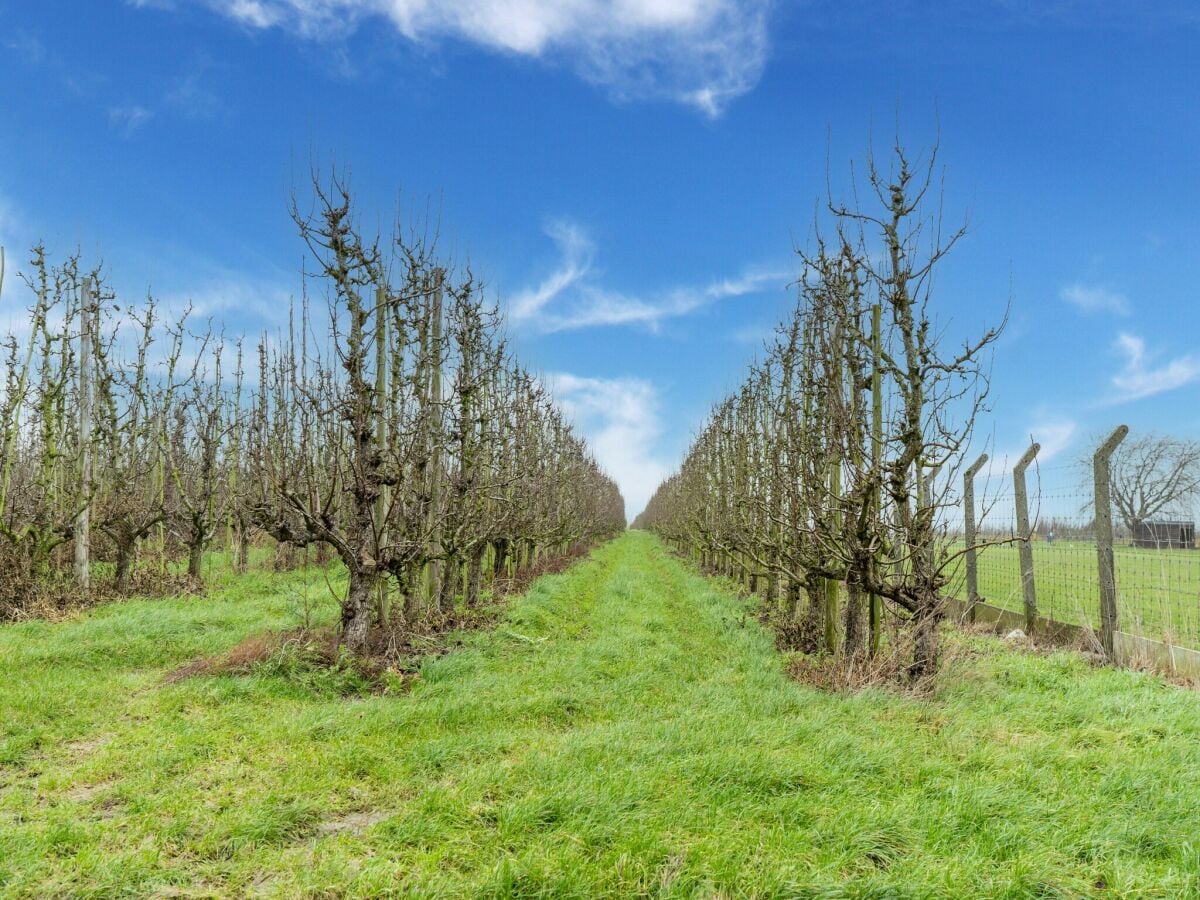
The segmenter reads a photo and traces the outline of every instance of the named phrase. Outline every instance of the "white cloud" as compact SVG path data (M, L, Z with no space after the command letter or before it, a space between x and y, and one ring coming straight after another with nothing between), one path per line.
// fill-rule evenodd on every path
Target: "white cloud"
M595 251L595 245L581 227L566 220L556 220L547 225L546 233L559 245L563 258L558 268L535 287L521 291L511 302L511 314L515 320L526 320L539 315L545 306L585 277L591 272Z
M512 322L545 334L598 326L639 325L655 331L665 319L680 317L722 300L759 292L785 283L786 272L767 269L748 269L738 276L699 286L677 286L641 298L603 287L596 283L595 245L582 226L559 219L547 227L547 233L558 244L562 258L557 268L535 286L519 291L509 304Z
M159 297L164 316L175 319L191 306L190 322L198 324L211 319L215 328L220 328L227 317L235 320L230 322L231 333L253 334L257 329L284 326L287 321L293 292L279 284L251 277L231 274L199 283L194 288L168 291Z
M609 91L617 99L666 99L692 106L710 117L718 117L730 101L753 88L762 74L767 54L767 15L771 0L196 0L250 29L284 28L309 40L343 39L371 19L386 19L402 37L415 44L440 39L459 39L497 52L565 63L584 79ZM143 0L132 0L135 6L160 5Z
M1148 397L1184 386L1200 379L1200 358L1193 354L1186 354L1167 361L1161 365L1153 368L1148 367L1149 360L1144 339L1123 331L1118 337L1114 347L1126 359L1122 370L1111 378L1117 392L1112 402L1124 402Z
M164 98L167 104L187 118L195 120L209 120L218 116L225 111L224 103L205 83L207 73L212 67L211 61L205 56L196 60L184 74L174 80Z
M647 380L630 377L608 379L583 377L560 372L547 374L545 381L561 408L574 421L601 465L619 485L626 502L626 512L631 518L643 509L656 488L671 472L672 466L654 451L663 428L658 415L658 396L654 385Z
M147 122L152 116L152 112L144 107L136 104L131 104L111 107L107 110L110 124L127 137L133 134Z
M1017 448L1007 448L989 453L989 461L980 474L986 480L1003 478L1011 474L1013 467L1033 441L1041 445L1036 461L1038 466L1045 465L1071 447L1079 429L1076 421L1066 417L1045 416L1035 420L1026 431L1028 438Z
M1063 288L1060 292L1061 299L1086 313L1105 312L1127 317L1131 311L1130 303L1123 294L1100 287L1077 283Z

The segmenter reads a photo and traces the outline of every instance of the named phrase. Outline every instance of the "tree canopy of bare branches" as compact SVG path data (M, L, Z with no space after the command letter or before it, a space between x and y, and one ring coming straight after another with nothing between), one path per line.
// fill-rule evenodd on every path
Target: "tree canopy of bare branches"
M941 514L948 502L946 487L960 466L977 415L986 402L988 350L1001 332L996 327L954 349L946 347L929 309L936 269L965 231L944 232L934 199L936 150L923 167L915 167L897 143L889 172L880 171L872 157L867 170L870 207L829 203L830 232L816 235L812 252L802 252L798 303L740 389L717 405L678 472L659 488L635 526L651 528L717 570L765 583L768 600L775 601L782 582L785 620L799 618L805 646L851 656L878 648L881 616L890 612L908 625L913 647L911 675L922 678L937 666L937 627L945 612L941 594L953 559Z

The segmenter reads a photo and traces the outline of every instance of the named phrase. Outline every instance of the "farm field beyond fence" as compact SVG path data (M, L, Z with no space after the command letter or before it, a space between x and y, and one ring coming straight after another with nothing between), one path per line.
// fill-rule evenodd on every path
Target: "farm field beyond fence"
M1114 549L1120 630L1193 649L1200 649L1200 550L1148 549L1117 545ZM1032 541L1036 595L1039 614L1067 624L1084 625L1098 631L1100 607L1096 544L1086 541ZM989 604L1017 612L1023 609L1022 583L1017 543L991 546L980 552L978 570L980 596ZM961 580L955 583L956 592L963 593Z

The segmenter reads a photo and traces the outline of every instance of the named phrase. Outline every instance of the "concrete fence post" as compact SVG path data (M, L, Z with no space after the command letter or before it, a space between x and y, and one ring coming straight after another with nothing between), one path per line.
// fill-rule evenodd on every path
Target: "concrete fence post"
M1119 425L1093 455L1095 526L1095 536L1097 548L1100 601L1101 629L1100 639L1105 655L1110 661L1114 659L1114 634L1118 626L1113 527L1110 488L1111 456L1130 431L1127 425Z
M966 621L973 624L976 619L976 604L980 602L976 552L975 548L976 534L974 481L977 474L988 461L988 454L984 453L963 473L963 495L965 558L967 597Z
M1027 634L1032 636L1036 630L1037 606L1031 538L1032 532L1030 523L1025 474L1026 470L1036 457L1041 445L1034 442L1015 465L1013 471L1019 554L1025 618Z

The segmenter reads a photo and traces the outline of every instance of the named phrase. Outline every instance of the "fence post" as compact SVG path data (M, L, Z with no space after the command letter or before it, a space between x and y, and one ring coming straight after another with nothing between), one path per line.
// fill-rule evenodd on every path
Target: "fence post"
M1106 658L1114 660L1114 634L1118 625L1112 515L1110 489L1110 466L1111 456L1130 431L1127 425L1119 425L1093 455L1095 527L1098 561L1101 625L1101 642Z
M1040 444L1033 442L1014 467L1013 472L1020 564L1026 626L1026 633L1032 636L1035 632L1037 616L1037 607L1028 505L1025 476L1026 469L1032 463L1040 449Z
M976 534L974 480L979 470L985 465L989 458L987 453L983 453L964 473L963 482L964 533L965 547L965 560L967 595L967 607L966 618L968 622L973 624L976 619L976 605L980 600L978 589L977 561L975 547Z

